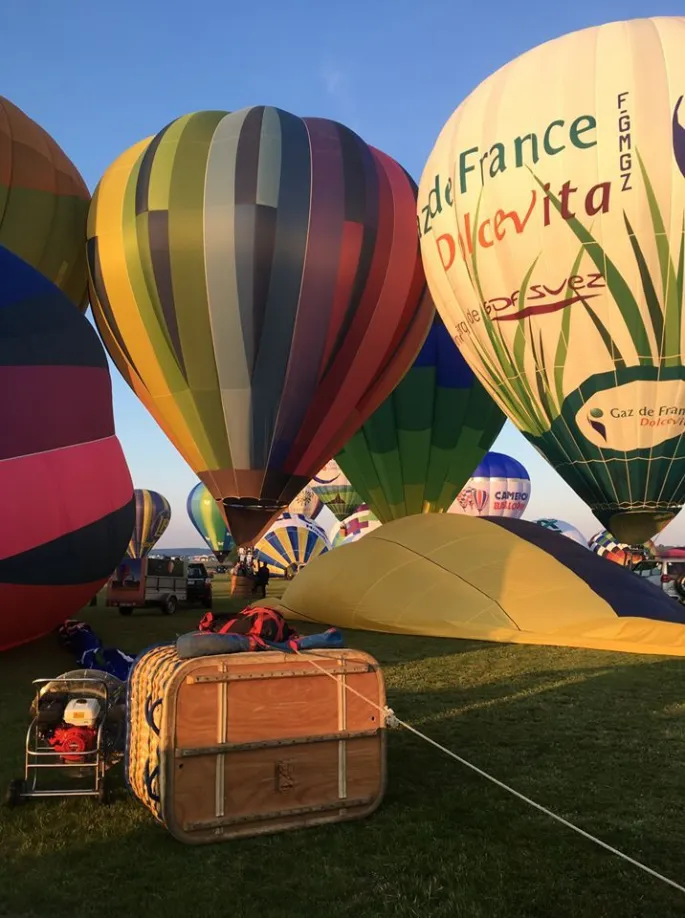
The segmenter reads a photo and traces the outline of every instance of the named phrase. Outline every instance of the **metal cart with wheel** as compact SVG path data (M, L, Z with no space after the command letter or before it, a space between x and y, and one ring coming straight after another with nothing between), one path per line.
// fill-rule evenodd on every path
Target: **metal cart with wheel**
M94 670L74 670L52 679L34 679L35 695L30 711L32 718L26 734L24 777L12 781L7 789L6 804L15 806L29 799L52 797L96 796L101 804L109 802L107 774L110 768L123 758L125 737L125 683L110 674Z

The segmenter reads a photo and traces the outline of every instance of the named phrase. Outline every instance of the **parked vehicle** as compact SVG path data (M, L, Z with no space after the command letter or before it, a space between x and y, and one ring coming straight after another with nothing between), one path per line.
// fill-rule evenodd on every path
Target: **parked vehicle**
M199 603L208 609L212 609L212 580L204 564L202 563L193 562L188 564L187 587L187 601L190 603Z
M165 615L175 614L179 604L187 601L189 566L187 559L165 557L147 558L135 559L126 558L118 567L107 584L107 605L118 607L120 614L130 616L135 608L159 607Z
M660 580L662 588L668 595L682 603L685 603L685 561L662 560L659 563L661 573Z

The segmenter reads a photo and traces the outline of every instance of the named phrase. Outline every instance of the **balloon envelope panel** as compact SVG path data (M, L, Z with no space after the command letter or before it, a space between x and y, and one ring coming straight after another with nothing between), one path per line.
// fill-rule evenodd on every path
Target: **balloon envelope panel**
M297 116L273 107L256 106L236 112L208 111L186 115L124 153L106 172L94 195L88 222L88 262L93 312L109 353L124 377L216 499L223 500L231 533L240 545L252 544L395 386L417 355L435 311L426 289L415 224L416 185L401 166L337 122Z
M490 451L479 465L450 508L450 512L478 516L519 518L523 515L530 499L531 489L530 477L524 466L517 460L507 455Z
M234 546L234 542L223 515L216 501L204 484L200 482L191 491L187 500L187 511L190 519L196 529L221 564Z
M168 527L171 517L171 509L169 503L165 497L157 492L144 489L135 489L134 494L136 519L134 528L127 552L128 556L135 559L143 558L149 553Z
M90 194L81 175L52 137L15 105L0 96L0 247L7 249L56 285L76 305L84 311L87 307L87 272L84 242Z
M436 315L426 340L412 367L389 396L345 446L337 459L380 522L417 513L444 512L454 500L470 474L482 459L502 429L506 417L475 376L455 345L441 318Z
M75 613L99 590L124 554L134 525L133 489L129 471L114 429L111 384L106 356L93 327L60 290L16 256L0 246L0 486L2 522L0 529L0 650L29 641L44 634Z
M617 565L610 564L576 543L528 521L504 518L488 520L450 514L415 515L385 524L357 543L340 547L309 565L286 590L278 607L288 616L344 628L481 640L580 647L685 656L685 609L652 584Z
M619 540L640 543L662 529L685 503L685 396L682 336L685 194L685 17L659 17L612 23L568 34L531 50L494 73L460 104L442 131L422 176L418 205L422 251L429 286L438 309L466 359L511 420Z

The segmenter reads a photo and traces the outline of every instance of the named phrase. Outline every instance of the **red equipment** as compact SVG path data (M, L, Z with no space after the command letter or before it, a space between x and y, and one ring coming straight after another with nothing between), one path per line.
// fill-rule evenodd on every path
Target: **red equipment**
M97 728L85 726L61 725L55 729L48 741L55 751L61 756L61 760L66 763L82 763L84 759L83 755L73 754L90 752L96 748L97 740Z

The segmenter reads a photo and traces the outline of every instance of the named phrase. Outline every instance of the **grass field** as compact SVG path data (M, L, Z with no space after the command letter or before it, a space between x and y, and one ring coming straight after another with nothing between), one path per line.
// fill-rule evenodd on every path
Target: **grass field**
M189 918L311 916L370 918L388 916L492 918L683 918L685 897L586 841L456 763L406 731L389 732L389 789L381 809L367 821L191 849L175 842L121 786L111 807L101 807L90 801L38 801L0 813L0 915L15 918L84 918L185 916ZM400 717L520 791L679 882L685 882L685 661L587 651L347 633L347 644L369 651L383 664L390 704ZM0 785L21 774L32 678L56 675L74 665L51 638L0 656ZM154 641L193 629L200 615L196 609L167 618L152 609L124 619L113 610L101 608L83 611L106 642L134 653Z

